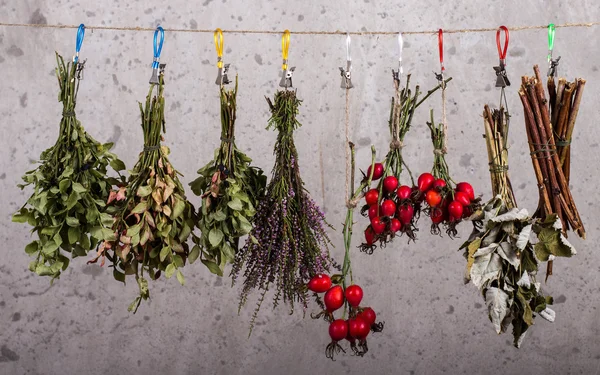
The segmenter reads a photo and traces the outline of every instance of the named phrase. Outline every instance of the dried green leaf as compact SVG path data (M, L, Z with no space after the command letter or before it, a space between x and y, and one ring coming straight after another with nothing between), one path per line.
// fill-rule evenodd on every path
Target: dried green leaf
M201 259L201 262L208 268L210 272L219 276L223 276L223 272L217 263L205 259Z
M174 273L175 273L176 269L173 263L171 263L166 267L165 271L165 275L167 278L171 278Z
M218 228L214 228L210 230L209 235L209 242L211 246L216 247L220 244L223 239L224 236L222 231Z
M160 254L160 261L163 262L171 252L171 250L169 246L165 246L161 249Z
M182 286L186 285L185 284L185 280L184 276L180 270L177 270L177 275L176 273L177 279Z
M192 264L196 261L200 254L200 247L197 245L195 245L190 252L188 256L188 261Z

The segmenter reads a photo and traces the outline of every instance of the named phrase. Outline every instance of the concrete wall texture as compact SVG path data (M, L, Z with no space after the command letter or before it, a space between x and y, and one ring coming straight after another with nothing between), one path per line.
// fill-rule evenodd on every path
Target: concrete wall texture
M29 241L28 227L11 223L10 217L31 192L15 188L20 177L55 139L62 107L56 100L55 49L68 57L74 49L75 29L0 27L0 108L2 136L0 140L0 237L3 242L0 260L0 374L9 374L419 374L596 374L600 372L600 254L594 246L598 240L599 133L594 129L600 114L598 27L557 29L555 51L561 57L559 75L589 79L573 139L572 190L588 229L588 240L571 239L580 254L555 263L555 274L544 288L555 297L557 317L554 325L538 318L520 351L512 347L510 334L495 335L481 298L472 285L463 286L464 260L457 249L469 232L464 224L459 240L429 236L424 219L417 244L407 245L404 238L371 256L354 251L354 275L366 292L365 302L374 307L386 324L384 332L370 339L370 352L363 358L341 356L335 363L325 359L324 348L329 340L325 323L264 306L252 338L246 338L252 305L237 315L238 288L208 272L200 263L185 268L187 285L181 288L175 280L153 282L151 300L134 316L125 309L138 291L134 282L124 286L113 279L109 270L78 259L54 286L26 270L29 259L22 249ZM432 0L394 2L377 0L300 2L276 0L137 1L5 0L0 1L0 22L154 27L159 23L166 27L190 29L339 30L422 30L600 21L598 1L484 1ZM294 83L303 102L301 117L304 126L296 134L305 183L338 231L330 232L336 245L334 254L341 262L343 251L340 229L344 216L344 96L338 70L345 60L345 36L291 35L290 64L297 67ZM145 96L152 57L152 32L87 30L81 54L88 64L79 95L78 116L88 131L101 141L115 141L117 153L131 168L143 143L136 102ZM216 56L211 34L167 33L161 62L167 63L167 143L172 149L171 161L184 175L184 184L194 178L196 170L210 159L219 139L218 89L214 84ZM449 164L456 179L471 181L487 200L490 190L481 114L485 103L498 103L493 66L498 63L494 32L445 35L446 73L454 78L448 88ZM225 35L225 59L240 78L237 143L263 168L270 172L275 134L265 129L269 111L262 95L272 96L277 88L280 59L280 35ZM351 138L357 143L359 164L364 167L369 161L369 145L374 144L382 156L389 142L387 124L389 101L393 91L390 69L397 67L397 36L353 36L354 88L351 93ZM534 210L537 203L536 184L527 147L516 83L507 90L512 122L510 143L511 173L520 206ZM546 30L512 32L508 55L508 74L515 83L536 64L546 65ZM436 35L405 35L404 67L424 89L435 86L433 71L439 70ZM406 157L415 172L428 170L433 160L426 126L427 108L421 108L406 139ZM437 94L428 103L440 115L441 99ZM356 231L367 223L359 218ZM189 192L194 205L200 200Z

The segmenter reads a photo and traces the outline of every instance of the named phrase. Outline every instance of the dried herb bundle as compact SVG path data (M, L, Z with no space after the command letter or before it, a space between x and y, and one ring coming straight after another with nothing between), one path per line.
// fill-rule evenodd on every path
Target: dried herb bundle
M516 201L508 173L508 150L507 145L509 125L509 113L503 108L491 110L489 106L485 104L483 115L486 144L488 153L489 167L491 182L493 196L500 196L503 201L509 209L517 207Z
M38 238L25 247L26 253L36 258L29 265L30 270L41 276L59 277L61 272L69 266L69 257L62 252L69 253L72 257L85 256L101 238L96 235L112 224L110 215L104 213L105 203L113 184L118 182L116 178L107 177L108 166L118 171L125 169L123 162L110 152L112 143L101 144L91 137L76 118L75 109L80 80L84 63L65 63L62 57L56 53L57 64L56 73L60 88L58 99L63 105L63 114L60 124L59 136L55 144L41 154L38 167L23 176L24 184L18 186L22 189L33 184L34 192L23 207L13 215L13 221L31 225Z
M561 232L562 226L556 215L548 215L545 220L530 217L526 210L518 209L508 174L508 151L506 146L508 137L508 115L503 108L491 111L489 107L485 106L483 115L486 141L490 166L492 190L496 196L470 217L476 224L470 238L462 246L467 264L465 275L465 283L471 281L481 292L488 308L489 317L497 333L506 332L512 323L513 329L514 345L519 348L528 329L533 324L536 312L549 321L554 321L555 313L547 306L552 304L552 297L542 295L541 284L536 281L540 262L548 261L552 257L559 256L570 257L576 253ZM536 233L537 241L533 241L532 233Z
M114 217L112 229L104 231L104 239L93 262L106 256L112 262L114 278L125 283L126 275L135 275L141 293L128 308L135 313L142 300L149 298L148 282L144 273L153 280L158 279L163 271L168 279L175 273L180 284L184 285L184 277L180 270L188 260L192 264L199 256L200 248L194 247L191 251L186 241L191 234L197 220L194 207L185 197L184 189L177 176L178 172L172 166L168 159L169 149L160 143L162 139L161 131L165 131L163 86L165 73L161 70L158 84L151 84L145 104L139 103L141 114L144 137L144 149L126 184L110 194L108 201L109 207L107 211ZM158 91L153 95L154 90Z
M234 90L226 90L222 85L220 89L221 127L221 146L215 150L215 158L198 171L199 177L190 183L193 192L202 197L202 207L199 213L198 227L201 231L200 244L202 250L200 254L201 261L207 266L210 271L221 276L226 263L233 262L238 248L239 238L249 233L251 229L257 203L264 192L266 184L266 178L261 169L251 166L251 159L236 147L234 138L236 114L236 98L238 87L237 78Z
M579 91L579 98L575 102L575 108L573 112L554 109L553 117L556 117L557 124L552 123L540 72L538 66L534 66L535 77L522 77L522 83L519 93L524 109L526 127L534 170L538 181L540 200L535 216L543 219L549 215L556 214L561 221L565 232L571 228L581 237L585 239L585 230L569 188L569 182L564 172L564 166L560 158L564 153L565 159L568 151L567 145L561 144L561 155L559 155L555 138L555 131L560 141L566 142L573 128L582 91ZM566 88L562 90L560 102L568 106L569 100ZM557 108L558 95L555 100L551 94L551 104L554 99L553 108ZM558 117L561 112L563 118ZM568 113L569 120L565 120Z
M267 186L265 197L260 200L254 220L254 226L245 245L236 255L232 273L234 284L241 275L244 279L241 295L240 308L244 306L250 293L254 288L262 291L251 321L251 332L257 315L266 294L273 285L275 289L274 305L277 306L281 300L288 305L293 313L295 302L299 302L306 309L308 302L308 292L305 285L312 276L328 271L333 263L329 253L330 241L326 231L328 225L325 220L324 214L305 190L298 165L298 156L293 137L294 130L301 126L297 118L301 101L296 96L296 91L277 91L273 102L267 98L272 116L266 129L272 128L278 132L274 153L276 158L271 180Z

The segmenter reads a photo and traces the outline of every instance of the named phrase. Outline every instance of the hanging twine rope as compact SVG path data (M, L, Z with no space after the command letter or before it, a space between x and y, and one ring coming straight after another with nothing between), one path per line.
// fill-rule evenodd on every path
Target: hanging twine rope
M352 172L351 169L351 160L350 141L349 130L350 114L349 105L350 93L350 89L346 89L345 102L345 159L346 164L345 193L345 199L347 207L352 209L356 207L358 203L358 199L354 200L351 200L350 197L352 193L351 190L355 187L351 186L350 177Z
M398 31L341 31L337 30L333 31L324 31L294 31L293 34L298 35L390 35L396 36ZM40 24L18 23L12 23L0 22L0 26L9 27L51 28L58 29L77 29L79 25ZM86 29L91 30L142 31L155 31L155 27L117 26L100 26L86 25ZM280 30L267 30L223 29L222 32L230 34L281 34ZM475 33L493 31L497 31L497 27L489 28L444 29L444 34L455 33ZM592 22L572 23L556 24L555 28L591 27L600 25L600 21L594 21ZM194 29L172 28L164 28L164 31L172 32L193 33L214 33L214 29ZM508 26L511 32L518 31L542 29L547 29L548 25L542 25L516 26ZM416 30L414 31L402 31L402 35L409 34L432 34L437 33L437 30Z

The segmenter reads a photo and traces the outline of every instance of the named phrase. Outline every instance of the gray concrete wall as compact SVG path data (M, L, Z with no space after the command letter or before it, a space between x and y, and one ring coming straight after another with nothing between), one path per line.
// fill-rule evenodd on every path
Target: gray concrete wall
M544 289L556 298L556 324L537 319L521 351L511 347L511 335L496 336L475 287L462 285L464 259L456 250L461 241L429 236L424 219L418 242L408 246L403 239L371 256L354 253L354 275L365 290L365 299L386 323L385 332L370 339L370 353L363 359L346 356L333 363L323 356L328 339L327 324L265 307L252 338L246 338L251 306L237 315L237 288L209 273L200 263L185 269L187 285L181 288L175 280L152 283L152 300L133 316L125 310L138 291L134 283L122 287L107 269L77 261L51 288L46 278L37 278L27 270L28 227L11 223L10 216L31 192L21 192L15 185L37 156L55 140L61 111L54 74L54 50L70 56L74 48L75 30L10 28L0 26L0 111L2 136L0 140L0 239L0 374L338 374L463 374L594 374L600 372L600 254L596 248L598 221L598 105L599 27L557 30L556 53L561 55L560 75L589 79L573 140L572 190L588 229L588 240L571 239L580 253L575 258L556 262L555 275ZM406 1L216 1L77 1L7 0L0 2L0 21L153 27L159 22L166 27L289 30L412 30L508 26L600 20L597 1ZM301 117L304 126L297 132L301 167L307 186L338 230L344 217L344 98L338 70L345 58L344 36L291 35L290 63L297 67L295 84L304 100ZM152 57L152 32L87 30L82 52L88 67L79 94L78 115L88 131L101 141L116 141L116 150L129 167L134 164L142 142L136 101L145 98ZM198 167L206 163L218 141L218 92L214 83L216 57L211 34L167 33L161 61L168 64L166 143L173 149L171 160L189 183ZM450 165L457 180L469 179L487 199L490 191L481 115L484 104L499 101L492 66L498 62L493 32L445 35L447 73L454 78L448 89ZM270 171L275 133L265 130L268 112L263 96L275 93L281 56L279 35L225 35L226 60L240 76L238 143L264 168ZM397 51L396 36L354 36L353 47L355 89L351 93L352 138L358 145L359 164L366 166L371 142L383 153L388 143L387 116L392 87L390 69L396 67ZM513 120L510 140L511 172L520 206L533 210L537 202L536 185L527 146L516 85L507 90ZM512 32L508 58L509 77L515 82L536 63L545 65L546 30ZM432 71L439 69L435 35L405 36L405 68L423 88L436 84ZM406 155L414 171L429 170L432 160L425 120L428 112L424 107L416 117L414 130L407 136ZM336 245L335 254L341 261L343 248L339 231L331 233ZM440 114L441 101L438 94L428 103ZM357 230L367 224L361 217Z

